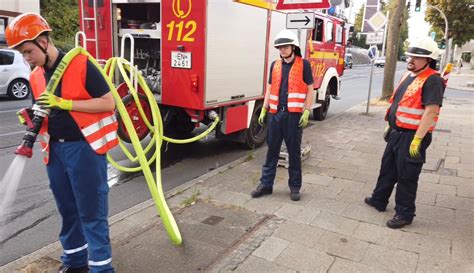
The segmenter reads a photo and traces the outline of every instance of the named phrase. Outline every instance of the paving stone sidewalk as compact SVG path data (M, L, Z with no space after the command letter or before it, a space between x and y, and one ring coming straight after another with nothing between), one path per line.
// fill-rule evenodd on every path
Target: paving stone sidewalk
M152 203L149 201L113 217L111 230L115 265L118 272L474 272L474 180L473 159L474 139L473 98L451 98L448 89L440 118L419 183L416 217L413 224L399 230L388 229L384 223L394 215L393 196L386 212L379 212L364 204L363 199L371 193L375 184L385 143L382 138L385 106L371 106L369 115L365 115L365 104L360 105L334 118L321 122L313 122L304 132L304 142L312 146L310 157L303 163L303 185L301 202L292 202L289 197L287 169L279 168L273 195L252 200L250 193L258 184L266 148L252 152L245 158L216 170L169 193L168 202L173 209L185 241L182 246L174 247L167 239ZM60 246L56 243L1 268L0 272L39 272L37 268L50 268L42 272L52 272L60 253Z

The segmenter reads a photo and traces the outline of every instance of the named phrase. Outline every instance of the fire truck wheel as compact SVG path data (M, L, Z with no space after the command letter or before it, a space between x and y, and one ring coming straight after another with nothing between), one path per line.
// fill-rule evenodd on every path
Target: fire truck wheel
M317 101L322 104L321 105L321 106L313 110L313 115L315 120L321 121L325 119L327 115L328 110L330 105L330 88L328 85L326 92L324 101Z
M254 109L249 127L245 132L245 145L248 149L252 149L256 148L260 146L265 142L267 135L267 130L266 126L261 127L258 123L258 118L260 114L262 107L263 103L259 103L257 104L256 104Z
M140 141L148 135L150 131L149 130L141 116L132 95L129 94L122 98L124 104L130 117L137 134ZM117 133L120 138L127 143L131 143L131 140L120 115L116 112L118 124L118 128ZM149 122L152 122L151 109L148 102L147 98L144 94L138 93L139 99Z

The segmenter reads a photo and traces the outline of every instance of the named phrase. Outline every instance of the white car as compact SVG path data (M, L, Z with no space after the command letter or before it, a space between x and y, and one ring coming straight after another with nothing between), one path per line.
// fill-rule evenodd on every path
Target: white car
M385 63L385 57L379 57L374 60L374 65L377 67L384 67Z
M31 70L29 64L25 61L23 57L18 51L7 49L0 49L0 95L7 95L14 99L20 100L28 97L31 91L29 83L29 77Z

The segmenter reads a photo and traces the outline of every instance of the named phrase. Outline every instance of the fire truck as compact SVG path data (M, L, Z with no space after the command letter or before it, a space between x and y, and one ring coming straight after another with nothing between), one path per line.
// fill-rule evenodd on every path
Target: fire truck
M261 8L231 0L79 0L80 26L86 37L87 50L98 60L106 60L114 56L132 56L159 104L166 133L167 129L182 133L189 133L201 124L209 124L208 111L216 111L222 120L216 130L216 137L241 142L252 148L261 145L266 139L266 128L259 126L257 119L261 111L271 63L280 57L278 51L273 48L273 40L278 32L286 27L286 12ZM315 120L325 120L331 99L339 97L340 79L344 71L344 58L349 26L342 19L315 11L315 28L298 31L303 57L310 62L314 78L314 99L312 115ZM121 42L125 34L133 35L135 47L125 47L121 53ZM138 117L132 117L135 127L145 128ZM125 97L127 93L126 86L118 86L119 93ZM127 107L135 107L133 101L128 100ZM139 113L130 108L129 113Z

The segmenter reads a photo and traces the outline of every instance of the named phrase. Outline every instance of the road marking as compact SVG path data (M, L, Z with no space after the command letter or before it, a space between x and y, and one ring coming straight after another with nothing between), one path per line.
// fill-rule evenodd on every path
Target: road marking
M11 135L20 134L21 133L25 133L25 131L15 131L17 132L13 132L4 134L0 134L0 137Z
M18 109L16 110L10 110L0 111L0 115L2 113L4 113L16 112L22 109Z

